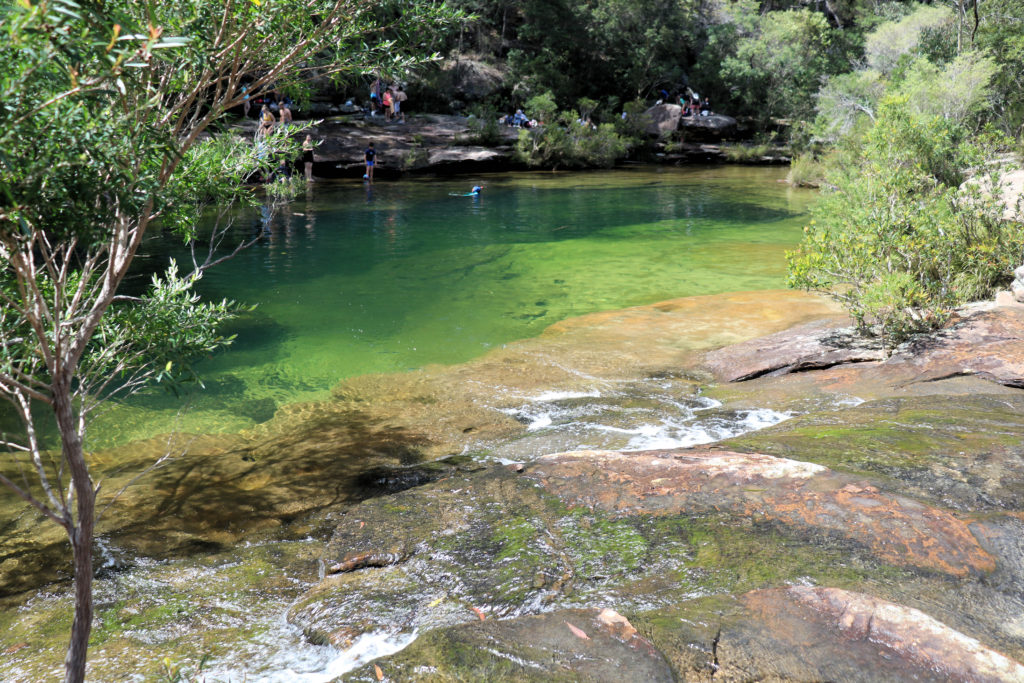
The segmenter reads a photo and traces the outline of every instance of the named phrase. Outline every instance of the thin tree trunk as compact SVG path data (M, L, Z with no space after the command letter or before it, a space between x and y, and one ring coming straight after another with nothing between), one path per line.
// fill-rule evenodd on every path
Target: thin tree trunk
M973 4L973 8L974 24L971 34L971 44L972 48L976 47L975 40L976 33L978 29L980 21L979 13L978 8L979 0L974 0Z
M65 683L82 683L85 679L87 652L93 619L92 581L93 577L92 524L93 506L90 501L88 513L88 532L82 523L75 529L75 537L72 543L74 560L74 589L75 598L74 615L70 640L65 661ZM79 511L84 507L80 498Z
M962 41L963 27L964 11L963 0L956 0L957 16L957 54L960 55L962 51Z
M76 505L76 519L70 530L70 539L73 551L75 602L71 636L65 661L65 683L82 683L85 678L87 651L93 619L93 599L92 592L93 570L93 546L95 511L95 491L85 460L82 439L74 420L69 384L58 380L54 386L54 412L61 434L63 457L70 470Z

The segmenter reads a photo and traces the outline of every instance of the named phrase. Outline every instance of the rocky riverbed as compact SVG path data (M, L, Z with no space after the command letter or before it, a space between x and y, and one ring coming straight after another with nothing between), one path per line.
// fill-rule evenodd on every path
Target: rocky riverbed
M690 371L764 378L722 387L723 393L791 409L809 398L808 382L838 402L764 430L708 447L655 451L574 451L451 477L395 496L365 502L340 517L324 557L328 576L294 605L288 618L315 636L341 645L360 633L401 627L424 632L410 648L351 673L344 680L376 680L378 671L396 680L612 680L627 674L645 680L1022 680L1024 564L1021 513L1024 398L1015 390L1024 374L1018 353L1024 332L1024 309L1011 306L972 311L944 335L911 344L885 360L865 349L843 348L834 326L808 326L710 352L694 362ZM780 374L802 371L790 387Z
M890 356L852 339L843 316L827 301L786 291L684 299L576 318L466 364L347 380L329 402L288 408L253 432L192 443L189 453L154 475L152 485L120 499L102 527L106 544L169 559L143 560L114 552L100 583L100 618L92 668L95 680L116 680L154 665L154 652L187 662L206 652L215 656L209 680L284 679L292 666L268 654L275 639L319 662L295 680L541 680L1024 681L1024 451L1024 306L987 304L967 310L944 333L910 342ZM0 668L25 681L57 664L67 601L58 586L11 599L2 621ZM641 437L655 399L695 435L693 447L660 448ZM24 516L22 543L3 563L46 556ZM6 572L6 586L28 588L23 570ZM390 646L366 651L370 638Z

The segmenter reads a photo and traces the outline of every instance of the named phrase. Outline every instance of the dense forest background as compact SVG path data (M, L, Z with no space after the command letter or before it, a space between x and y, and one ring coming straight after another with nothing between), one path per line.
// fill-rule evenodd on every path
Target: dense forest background
M737 146L760 154L755 143L781 146L792 159L789 182L823 189L800 247L789 256L790 286L825 292L843 302L861 331L893 347L916 333L944 325L964 302L986 298L1009 284L1014 268L1024 262L1024 209L1004 192L1004 175L1019 169L1024 129L1024 0L956 0L944 3L853 0L449 0L470 19L438 40L447 61L418 74L413 98L422 110L475 112L485 121L521 106L548 126L520 134L517 152L528 165L543 167L607 166L651 148L642 113L657 100L673 101L691 90L711 99L711 110L744 120L756 139ZM658 142L666 148L684 144L689 133L681 129Z
M715 110L735 116L813 120L821 109L832 109L832 119L820 121L827 129L846 126L859 104L870 108L886 90L904 85L921 96L944 100L980 122L997 122L1004 131L1018 133L1024 120L1024 0L964 0L943 4L857 0L817 0L813 2L739 0L450 0L473 17L459 30L446 35L441 52L490 74L494 85L485 95L496 108L515 107L542 93L551 93L560 108L577 108L581 98L597 102L597 111L611 114L635 99L654 101L662 88L674 95L690 88L710 98ZM461 95L444 73L428 74L416 93L419 102L439 111Z

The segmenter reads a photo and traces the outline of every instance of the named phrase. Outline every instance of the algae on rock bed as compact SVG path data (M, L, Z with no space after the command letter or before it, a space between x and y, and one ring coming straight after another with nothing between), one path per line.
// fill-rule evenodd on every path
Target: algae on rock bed
M307 585L316 580L316 557L321 543L309 539L250 545L224 552L162 562L142 561L129 570L103 573L96 580L96 619L90 643L89 678L97 680L121 680L131 676L156 675L164 656L177 663L195 662L207 654L216 662L234 661L228 669L258 673L268 666L266 647L268 640L286 641L292 635L283 631L279 616ZM50 681L60 675L71 617L71 595L67 587L58 585L38 592L25 605L0 611L0 649L5 681Z
M766 429L722 442L725 447L740 451L766 453L825 465L835 470L867 475L883 485L944 506L974 513L1024 509L1024 396L998 395L917 396L879 399L854 406L804 415Z
M325 558L326 566L358 570L327 577L292 606L291 621L318 639L344 643L360 632L400 628L421 630L454 625L475 618L473 608L483 609L488 616L507 618L554 609L613 603L619 610L641 610L674 603L698 595L732 593L793 582L824 582L852 587L873 580L891 580L906 573L881 563L850 543L828 538L810 538L768 525L725 515L652 517L645 515L614 515L581 507L568 508L557 497L501 466L466 475L459 475L383 499L366 500L341 517Z

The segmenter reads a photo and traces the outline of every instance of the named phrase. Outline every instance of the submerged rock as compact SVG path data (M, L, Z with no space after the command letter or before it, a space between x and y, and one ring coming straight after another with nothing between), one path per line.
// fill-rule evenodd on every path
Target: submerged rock
M653 645L639 634L626 619L611 609L590 608L565 610L501 621L486 620L430 631L403 652L367 665L344 676L342 681L378 681L377 669L389 680L567 681L609 681L613 680L667 682L675 680L669 665Z

